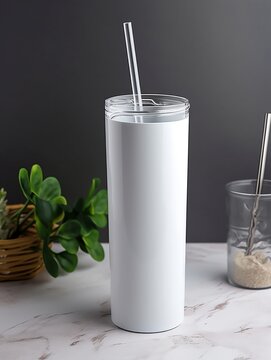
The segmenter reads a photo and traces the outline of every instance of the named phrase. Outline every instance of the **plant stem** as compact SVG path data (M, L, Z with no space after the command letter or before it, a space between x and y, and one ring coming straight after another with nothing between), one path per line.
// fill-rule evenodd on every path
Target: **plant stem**
M8 238L16 238L18 236L19 232L20 222L20 218L22 214L25 210L29 204L30 202L29 198L22 207L14 214L13 214L11 218L15 218L17 217L16 221L16 225L15 230L8 234ZM28 217L29 214L27 214L26 216L28 219L29 215ZM32 210L32 208L30 211L31 214Z
M19 216L20 218L21 213L26 209L30 202L30 200L28 199L23 206L19 209L13 214L12 214L10 218L12 219L16 217L17 216Z
M35 223L35 220L33 220L29 223L23 228L22 226L34 213L34 209L32 209L23 219L19 224L19 225L14 231L11 236L14 238L18 237L19 235L23 233L30 227Z
M27 219L29 219L29 217L31 217L34 213L34 209L32 209L22 220L19 225L20 228L22 224L24 224Z
M50 236L54 236L55 235L57 231L60 226L55 224L50 234Z
M35 223L35 220L32 220L31 222L27 224L24 228L20 230L20 233L23 233Z
M23 207L21 208L18 214L16 224L16 230L15 230L16 232L20 224L20 219L21 215L25 209L26 209L29 204L30 200L27 200Z

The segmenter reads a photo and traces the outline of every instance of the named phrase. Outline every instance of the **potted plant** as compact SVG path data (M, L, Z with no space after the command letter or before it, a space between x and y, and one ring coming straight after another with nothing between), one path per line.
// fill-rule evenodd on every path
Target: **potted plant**
M78 259L77 254L80 248L94 259L101 262L104 258L104 251L99 239L99 229L107 227L107 191L103 189L99 190L100 181L97 177L92 180L90 188L86 197L78 199L74 206L70 206L65 198L61 193L61 187L59 181L54 177L44 178L41 166L34 164L29 173L27 169L23 168L19 170L19 183L25 199L25 203L21 205L7 206L6 193L2 188L0 192L0 280L16 280L30 278L40 271L44 265L51 276L57 277L59 273L59 267L68 272L74 271L77 265Z

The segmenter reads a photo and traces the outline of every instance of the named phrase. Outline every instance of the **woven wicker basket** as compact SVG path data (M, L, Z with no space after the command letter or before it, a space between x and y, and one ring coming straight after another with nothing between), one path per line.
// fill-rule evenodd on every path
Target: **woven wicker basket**
M15 239L0 240L0 281L23 280L32 278L42 270L44 266L43 263L41 248L42 250L42 242L38 237L34 227L30 227L25 234L25 235ZM17 211L22 205L12 205L8 207L9 211Z

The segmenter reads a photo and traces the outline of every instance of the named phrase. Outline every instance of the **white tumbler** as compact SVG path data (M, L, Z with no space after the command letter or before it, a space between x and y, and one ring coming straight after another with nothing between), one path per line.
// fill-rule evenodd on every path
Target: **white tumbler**
M135 110L132 94L108 98L105 103L108 196L109 200L109 233L111 280L111 314L113 323L119 327L131 331L148 333L166 331L179 325L183 321L184 311L185 262L188 148L189 116L189 101L182 97L167 95L149 95L142 95L143 105L139 111Z

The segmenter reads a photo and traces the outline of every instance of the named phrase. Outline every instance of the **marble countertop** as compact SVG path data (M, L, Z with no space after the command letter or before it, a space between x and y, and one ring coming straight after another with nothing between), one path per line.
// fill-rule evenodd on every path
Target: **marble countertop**
M137 334L118 329L111 323L109 299L110 295L110 276L108 254L108 245L105 245L106 259L101 263L96 263L85 255L81 256L78 271L55 279L51 278L44 272L31 281L0 283L0 359L9 360L56 360L106 359L131 360L137 359L156 360L160 359L207 360L271 360L271 290L247 290L234 287L228 284L226 278L226 244L187 244L185 320L179 327L167 332L154 334Z

